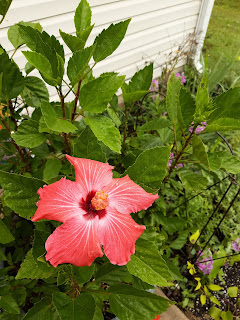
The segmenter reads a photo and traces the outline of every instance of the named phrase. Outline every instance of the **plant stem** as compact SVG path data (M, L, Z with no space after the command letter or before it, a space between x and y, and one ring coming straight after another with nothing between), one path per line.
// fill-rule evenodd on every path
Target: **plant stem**
M60 98L62 110L63 115L63 119L66 120L65 105L64 97L62 93L61 88L60 88L57 90ZM65 133L63 133L64 143L65 141L66 153L69 154L70 154L71 151L70 142L69 136Z
M75 115L76 113L77 105L79 97L80 90L82 81L81 79L78 84L77 92L76 94L74 108L71 118L71 122L75 121L74 120Z

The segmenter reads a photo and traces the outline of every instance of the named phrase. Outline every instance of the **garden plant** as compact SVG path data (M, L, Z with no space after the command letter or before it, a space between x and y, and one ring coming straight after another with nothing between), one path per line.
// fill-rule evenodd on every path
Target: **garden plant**
M217 279L223 281L223 268L226 262L232 265L239 260L239 211L237 207L239 188L236 175L240 172L240 161L225 138L227 134L233 139L232 131L240 129L240 88L233 88L214 97L208 91L208 73L204 73L194 92L188 89L186 76L181 73L169 75L167 83L161 87L153 77L153 64L149 64L135 74L129 82L115 72L108 72L94 77L94 67L114 52L125 36L130 19L111 25L100 33L89 47L85 45L93 28L91 21L91 9L86 0L81 0L74 15L76 36L60 31L61 37L72 53L70 59L66 61L63 47L55 36L48 35L38 23L21 22L9 28L8 36L15 49L11 58L0 45L0 183L1 187L0 252L0 320L67 319L99 320L104 319L137 320L156 319L174 303L153 293L154 286L158 286L171 295L171 289L181 288L181 307L190 306L194 298L199 298L202 305L212 302L210 314L215 319L236 319L239 311L238 286L231 286L227 293L235 300L230 304L221 304L213 293L223 288L213 282ZM20 70L14 61L14 53L20 49L27 60L25 70ZM48 91L52 86L60 98L53 102ZM124 105L118 106L118 94L123 96ZM0 14L5 15L8 5Z

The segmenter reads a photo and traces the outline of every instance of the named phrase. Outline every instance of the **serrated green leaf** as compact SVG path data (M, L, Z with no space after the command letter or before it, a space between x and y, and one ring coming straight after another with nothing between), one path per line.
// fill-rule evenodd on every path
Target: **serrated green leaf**
M30 64L34 66L37 70L39 70L42 75L48 80L56 84L55 80L53 76L53 72L52 69L51 64L47 58L45 57L40 53L28 51L22 51L22 52Z
M111 100L113 96L121 86L124 81L125 76L120 76L112 75L110 76L101 76L98 78L88 82L87 84L83 86L80 92L79 99L80 100L82 109L89 112L96 113L100 113L107 109L107 105Z
M113 285L118 283L124 280L124 279L129 273L126 267L127 266L123 266L111 265L113 264L107 262L100 267L95 274L95 280L98 282L104 282L110 284L108 285Z
M70 34L66 33L61 30L59 30L59 32L62 38L65 43L69 48L72 52L75 52L83 49L85 43L79 38Z
M208 288L212 291L216 291L223 290L223 288L221 286L213 284L209 284L211 285L208 285Z
M140 131L145 131L160 130L164 128L170 127L171 126L171 122L168 119L164 118L159 118L151 121L147 122L139 128L137 129Z
M3 50L1 50L1 45L0 48L0 75L2 74L1 78L0 89L0 99L5 100L9 100L13 98L15 98L20 94L24 87L24 79L17 65L8 57L7 53Z
M74 21L77 35L79 36L83 30L84 31L87 28L91 26L91 16L92 14L91 9L87 1L85 0L81 0L81 1L77 8L75 12Z
M218 155L217 157L216 153L208 153L208 158L210 170L216 172L220 170L222 162L222 160Z
M38 129L39 123L34 120L30 119L22 122L18 128L17 132L11 135L12 137L18 145L23 146L29 148L33 148L38 146L42 144L46 139L46 138L45 134L39 133Z
M209 169L209 164L208 157L207 155L205 146L202 141L201 138L195 135L192 139L192 143L193 153L194 157L202 163Z
M217 97L214 101L214 107L215 109L212 113L210 117L209 124L216 121L218 119L223 118L227 118L240 119L240 88L236 86L236 88L228 90Z
M179 126L183 127L183 122L179 98L181 86L181 82L174 76L176 75L172 75L168 82L167 87L166 107L167 109L168 115L172 122L174 126L181 125Z
M143 98L145 94L147 94L148 91L141 90L139 91L127 93L123 93L123 96L122 94L125 103L130 103L136 101L141 100L141 98Z
M41 270L38 266L38 265L33 256L32 249L27 253L27 254L24 260L21 265L16 277L17 281L19 279L41 279L48 278L53 275L56 271L57 270L50 266L49 267L49 271L47 272Z
M71 85L74 85L82 79L86 73L88 65L89 62L92 56L95 49L95 46L91 46L80 51L74 53L72 57L69 60L68 64L67 73L68 77L71 82Z
M186 232L181 232L177 238L170 244L170 247L176 250L178 250L182 249L182 247L186 244L188 237L188 231L184 231Z
M114 124L111 119L108 118L104 116L97 115L95 116L89 116L85 118L85 121L89 126L99 141L101 141L112 150L118 153L120 153L121 149L121 137L119 131L114 125Z
M43 186L43 182L40 180L34 178L30 178L15 174L2 171L0 171L0 184L4 190L5 202L7 206L8 206L22 217L29 219L33 216L37 208L36 204L39 199L37 192L38 189Z
M46 162L45 167L43 173L43 179L47 181L53 178L57 177L62 166L62 164L60 160L58 159L48 159Z
M195 109L195 102L190 92L183 88L181 88L179 97L180 101L181 111L184 123L186 127L190 126L193 121L194 117Z
M1 219L0 220L0 243L3 244L10 243L8 242L14 241L14 238L9 230ZM0 259L1 261L1 257Z
M239 130L240 128L240 121L239 119L227 118L220 118L214 121L206 127L205 132L211 132L222 131Z
M229 296L233 298L237 297L238 293L238 287L234 286L230 287L227 289L227 291Z
M88 294L84 294L79 296L73 300L67 295L61 292L57 293L53 293L53 302L61 318L61 320L76 320L74 319L83 320L92 320L95 312L95 307L96 309L94 298Z
M89 281L91 278L94 271L94 264L90 265L92 266L84 266L82 267L72 266L73 273L74 273L78 283L83 284Z
M12 26L8 29L8 38L14 47L15 48L17 48L24 44L25 42L23 38L21 36L19 28L19 25L28 26L29 26L40 31L41 32L42 30L42 26L39 24L41 23L24 22L22 21Z
M130 22L130 19L123 21L116 24L111 24L108 28L103 30L97 37L94 42L95 44L96 42L96 48L94 53L93 56L95 62L98 62L104 59L115 51L120 44L126 34L127 28Z
M153 73L153 63L150 64L146 66L142 69L135 73L130 82L129 83L128 88L129 92L144 91L148 91L152 81Z
M7 312L15 314L20 314L20 310L18 306L16 301L9 295L3 295L5 296L0 296L0 308L1 308Z
M171 275L165 261L161 256L156 246L150 242L143 239L138 239L136 243L136 250L135 254L131 256L131 260L127 263L127 267L130 273L144 281L152 285L164 286L168 286L168 280L171 280Z
M129 320L141 320L152 319L156 317L160 313L162 313L167 310L171 302L161 297L151 293L145 291L139 290L133 287L126 285L121 284L110 287L109 291L110 295L109 301L111 309L118 318L122 320L128 319Z
M34 304L34 305L25 315L22 319L23 320L59 320L59 317L54 308L52 305L52 300L47 297L45 298L44 298L38 302Z
M32 254L33 258L37 265L40 270L44 272L54 272L54 268L48 264L44 261L39 261L39 258L43 256L46 252L45 245L46 241L50 234L49 232L37 230L34 230L34 239L33 243Z
M22 93L22 97L29 106L34 107L40 107L41 101L49 101L49 93L44 82L40 79L36 77L30 76L24 78L25 82L25 84L24 89Z
M101 146L98 142L97 138L96 137L91 130L88 125L81 134L79 138L75 141L74 146L74 156L81 158L83 158L100 161L102 162L106 162L106 155L103 151Z
M185 188L190 190L195 191L201 190L205 188L208 182L206 178L205 179L202 175L195 173L194 173L188 170L181 170L178 174Z
M110 118L112 119L116 126L116 127L120 128L119 127L121 124L122 123L119 117L117 112L113 109L109 108L107 108L107 111Z
M215 320L220 320L221 310L215 307L211 307L209 310L208 314Z
M128 174L130 178L138 184L147 186L153 189L159 189L164 178L166 174L166 170L170 155L170 147L156 147L154 148L146 150L139 155L134 164L125 171L124 175Z
M0 18L0 23L2 22L12 2L12 0L0 0L0 15L2 15L2 17L0 17L1 19Z
M67 120L59 119L57 114L52 105L49 103L45 101L44 100L41 104L41 109L44 119L45 122L48 128L53 131L59 132L63 132L67 133L76 131L77 129L77 127L68 121Z
M234 174L238 174L240 171L240 161L237 157L232 155L229 151L220 151L215 153L215 155L221 159L221 168L225 170L230 173Z

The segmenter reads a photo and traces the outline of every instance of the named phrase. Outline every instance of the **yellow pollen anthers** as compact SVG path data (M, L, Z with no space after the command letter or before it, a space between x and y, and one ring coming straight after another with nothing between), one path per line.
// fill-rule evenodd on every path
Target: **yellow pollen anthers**
M108 205L108 194L103 190L96 192L94 196L91 201L91 203L94 209L97 210L101 210L105 209Z

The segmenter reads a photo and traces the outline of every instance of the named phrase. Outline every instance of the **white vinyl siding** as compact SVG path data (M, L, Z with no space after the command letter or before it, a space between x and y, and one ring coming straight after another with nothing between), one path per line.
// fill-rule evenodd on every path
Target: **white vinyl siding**
M154 62L154 77L161 75L161 66L166 62L168 54L177 50L178 46L195 30L197 23L202 0L93 0L89 0L93 13L92 22L96 24L86 45L91 45L96 36L104 28L108 27L110 23L115 23L128 18L132 18L125 38L116 51L108 58L96 65L94 69L94 75L98 75L104 72L115 71L126 75L126 80L130 79L135 72L149 62ZM12 4L3 22L0 26L0 43L11 55L14 50L7 37L7 33L8 27L20 21L40 22L46 32L53 34L63 43L59 34L59 28L65 32L73 34L75 30L73 19L75 10L80 0L13 0ZM25 67L26 60L19 50L15 55L14 59L21 69ZM71 55L70 51L65 45L66 62ZM55 98L55 88L50 88L50 95ZM29 75L37 75L36 70ZM181 61L178 66L184 65L184 61Z

